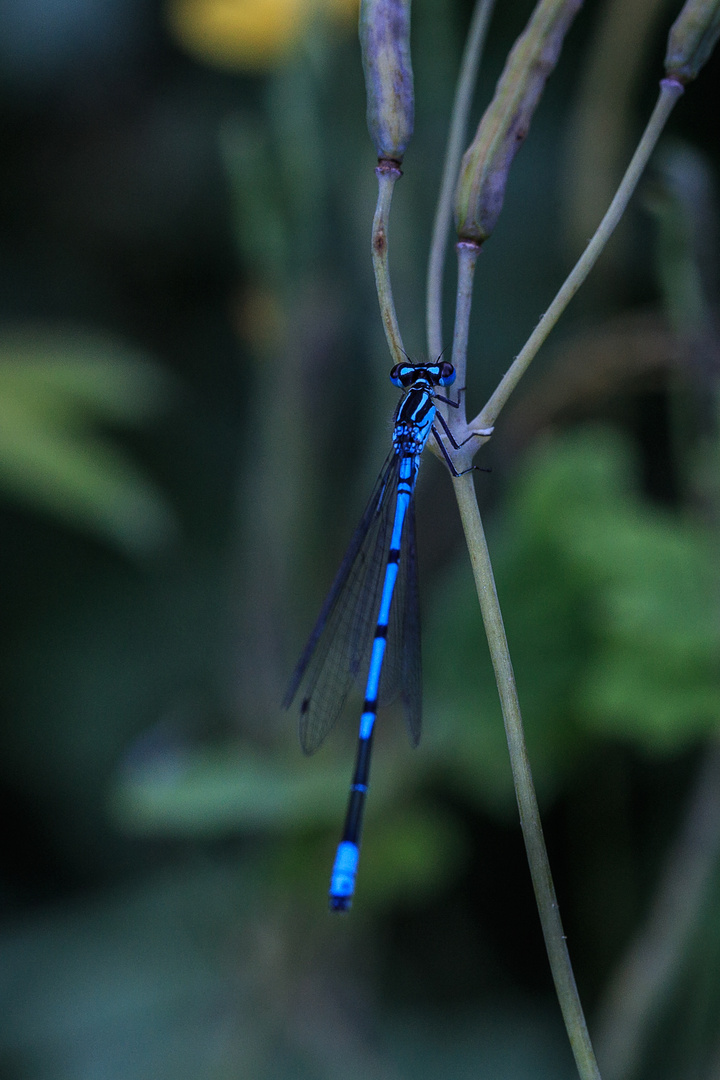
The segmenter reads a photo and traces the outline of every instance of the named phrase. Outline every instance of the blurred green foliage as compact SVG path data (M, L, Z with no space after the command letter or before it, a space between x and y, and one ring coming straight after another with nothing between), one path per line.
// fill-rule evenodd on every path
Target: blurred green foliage
M108 342L86 336L29 332L4 335L0 350L0 489L26 504L108 541L130 555L149 554L170 540L176 527L172 510L158 487L118 448L95 432L102 425L134 426L151 423L173 396L172 380L163 370Z
M643 753L667 753L685 749L716 733L720 711L718 668L720 629L717 618L718 574L715 541L698 523L648 503L637 488L638 462L627 440L609 429L592 427L546 441L534 450L515 486L508 491L508 506L490 532L496 576L519 686L533 767L540 791L557 796L565 778L583 756L591 755L597 739L619 740ZM451 731L443 747L482 801L512 805L513 795L489 663L479 656L482 630L465 566L459 566L435 598L434 619L427 635L432 702ZM452 708L442 707L442 700L453 700Z

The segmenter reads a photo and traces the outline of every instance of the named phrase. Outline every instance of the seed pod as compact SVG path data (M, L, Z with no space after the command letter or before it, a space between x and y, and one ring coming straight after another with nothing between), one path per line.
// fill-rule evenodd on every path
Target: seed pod
M482 243L492 232L502 207L507 179L512 160L528 132L532 116L544 89L545 84L559 57L564 38L583 0L540 0L524 31L513 47L497 85L495 94L479 125L474 139L463 158L456 192L455 215L459 239Z
M410 54L410 0L362 0L360 8L359 31L367 95L367 117L368 127L379 159L388 159L401 163L413 131L414 109L413 77Z
M677 79L683 85L695 79L711 54L720 35L720 0L687 0L669 33L667 53L665 59L665 66L668 77Z

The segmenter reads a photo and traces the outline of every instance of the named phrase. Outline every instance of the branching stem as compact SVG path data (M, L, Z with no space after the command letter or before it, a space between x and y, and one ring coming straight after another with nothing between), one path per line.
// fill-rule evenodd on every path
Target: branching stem
M585 280L610 238L625 210L660 136L673 107L683 92L682 84L673 79L661 79L659 97L641 139L609 208L585 250L533 332L481 412L471 423L472 428L493 426L499 414L542 345L558 321L568 304Z

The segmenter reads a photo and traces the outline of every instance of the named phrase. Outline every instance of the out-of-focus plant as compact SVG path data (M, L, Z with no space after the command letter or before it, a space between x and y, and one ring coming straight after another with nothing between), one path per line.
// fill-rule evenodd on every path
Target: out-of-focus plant
M214 66L236 71L260 73L281 64L292 50L301 42L313 20L328 18L341 24L352 23L357 11L357 0L227 0L170 0L167 4L167 20L175 35L188 51Z
M42 332L36 330L4 335L0 344L0 489L4 495L97 536L132 556L150 555L169 540L176 531L175 515L162 492L112 440L99 434L101 427L138 427L149 423L175 394L171 378L157 366L114 344L78 334Z

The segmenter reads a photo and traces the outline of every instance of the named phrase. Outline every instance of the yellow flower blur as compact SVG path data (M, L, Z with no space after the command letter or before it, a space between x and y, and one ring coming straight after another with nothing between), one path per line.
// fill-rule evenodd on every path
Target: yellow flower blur
M169 29L184 48L199 59L215 66L240 72L259 73L280 63L304 31L307 24L315 18L324 16L336 23L343 22L350 26L357 16L358 0L168 0L166 10Z

